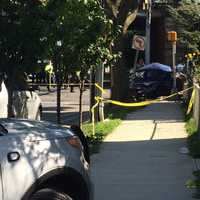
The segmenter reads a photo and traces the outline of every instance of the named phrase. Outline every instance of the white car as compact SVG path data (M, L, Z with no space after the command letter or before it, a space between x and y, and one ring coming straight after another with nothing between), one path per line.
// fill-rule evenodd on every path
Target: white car
M13 111L14 117L19 118L23 118L30 119L39 120L41 119L42 109L41 100L37 93L34 93L36 92L25 90L27 91L14 91L13 94ZM5 118L7 117L8 105L8 92L4 83L4 82L1 83L0 92L0 118Z
M93 197L92 186L89 175L89 162L85 156L86 151L85 150L86 144L79 139L80 129L78 134L75 133L77 129L71 128L64 128L48 122L34 121L23 119L0 119L0 200L92 200Z

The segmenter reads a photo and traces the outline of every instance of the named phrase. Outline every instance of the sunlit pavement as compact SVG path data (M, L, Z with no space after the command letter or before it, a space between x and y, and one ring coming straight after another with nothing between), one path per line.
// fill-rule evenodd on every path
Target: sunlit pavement
M92 178L95 185L95 200L105 200L109 199L126 200L188 200L192 199L191 192L186 188L185 183L192 175L193 167L191 158L187 155L180 152L181 148L186 146L186 138L185 125L182 112L179 103L171 102L164 102L151 105L128 115L126 120L111 134L106 139L104 143L101 147L100 153L92 155Z
M69 125L74 124L78 124L79 114L79 89L77 86L72 94L69 88L65 89L62 89L61 96L61 123L64 124ZM44 89L40 91L39 94L42 101L43 111L42 120L45 120L50 121L56 123L57 120L56 115L57 111L56 110L57 103L56 105L56 88L52 88L50 93L48 92L46 88L41 88ZM84 121L90 120L89 119L89 111L90 107L89 98L89 89L86 89L83 94L82 108Z
M79 99L80 91L78 87L75 87L73 93L70 92L70 88L62 89L61 94L61 123L66 125L77 124L78 124L79 118ZM51 92L48 92L47 88L45 87L41 87L41 91L39 92L38 93L42 101L43 111L42 120L49 121L56 123L57 122L56 113L57 113L56 108L56 88L51 87ZM85 88L87 89L83 92L82 106L83 116L83 122L89 121L90 117L90 92L89 88ZM110 94L110 90L104 90L106 91L104 95L105 98L109 98Z

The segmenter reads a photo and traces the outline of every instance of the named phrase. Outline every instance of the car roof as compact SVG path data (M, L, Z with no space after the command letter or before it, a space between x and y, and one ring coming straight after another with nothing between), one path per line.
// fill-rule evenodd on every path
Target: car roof
M145 66L140 68L139 70L141 71L150 69L154 70L158 70L166 72L172 72L172 70L170 66L158 63L150 63L152 64L145 65Z

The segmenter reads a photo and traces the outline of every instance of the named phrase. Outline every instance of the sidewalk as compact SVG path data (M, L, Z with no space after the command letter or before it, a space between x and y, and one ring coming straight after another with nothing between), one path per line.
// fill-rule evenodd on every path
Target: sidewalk
M95 185L95 200L148 200L192 200L191 193L185 186L185 182L190 178L193 170L192 161L188 156L180 153L180 148L186 145L185 141L186 134L184 126L185 125L182 112L179 104L172 102L164 102L151 105L128 115L126 120L111 134L106 139L101 148L100 153L92 156L92 178Z

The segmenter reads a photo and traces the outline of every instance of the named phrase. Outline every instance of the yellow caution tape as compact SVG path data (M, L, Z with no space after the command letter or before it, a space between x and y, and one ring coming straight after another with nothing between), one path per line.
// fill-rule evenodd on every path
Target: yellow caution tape
M92 116L93 134L94 136L95 134L95 109L99 104L100 102L109 103L120 106L127 107L140 107L149 105L153 103L162 102L160 101L166 100L178 95L182 94L187 91L192 89L193 87L193 86L186 89L176 93L170 95L166 97L162 97L158 99L145 101L141 102L138 102L128 103L112 100L107 100L99 96L97 96L95 97L96 103L91 109ZM193 88L192 96L190 100L190 102L188 108L187 114L191 112L192 106L194 101L195 91ZM104 90L97 84L94 85L103 92Z
M96 96L95 99L96 103L95 104L91 109L92 117L93 135L94 137L95 133L95 109L99 104L100 102L109 103L120 106L127 107L140 107L149 105L153 103L156 103L161 101L166 100L175 96L182 94L187 91L192 89L193 87L193 86L191 87L186 89L179 92L175 93L163 98L164 97L158 98L160 99L151 100L140 102L128 103L112 100L107 100L99 96ZM194 100L195 92L195 91L193 88L192 96L190 100L190 101L188 109L187 114L190 113ZM96 83L95 84L95 85L102 93L105 92L103 88L101 87Z
M105 102L120 106L127 107L139 107L149 105L155 101L147 101L132 103L126 103L118 101L110 100L109 100L105 101Z
M162 97L158 99L145 101L141 102L128 103L112 100L105 100L102 98L98 99L100 100L104 101L104 102L113 104L125 107L138 107L150 105L150 104L159 102L171 98L180 94L182 94L187 91L193 88L194 87L189 87L191 88L188 88L179 92L172 94L166 97Z
M187 115L191 112L193 105L195 97L195 89L193 89L193 90L190 101L188 107L187 114L186 112Z
M104 89L96 83L95 84L95 85L102 93L106 93Z
M95 109L99 104L101 100L100 98L96 97L95 98L96 102L94 106L93 105L91 109L92 117L92 123L93 131L92 132L94 137L95 133Z

